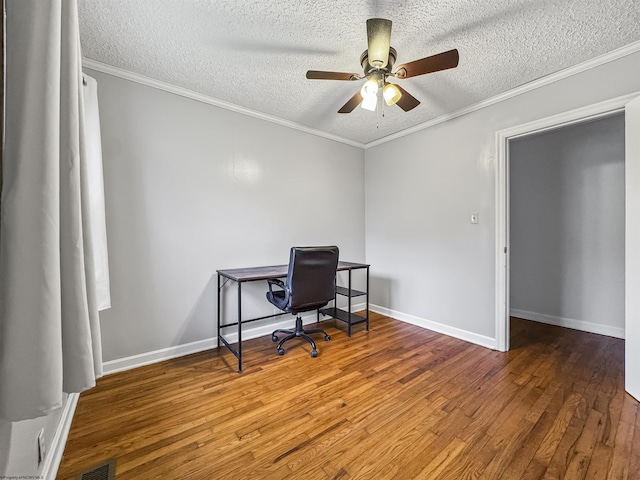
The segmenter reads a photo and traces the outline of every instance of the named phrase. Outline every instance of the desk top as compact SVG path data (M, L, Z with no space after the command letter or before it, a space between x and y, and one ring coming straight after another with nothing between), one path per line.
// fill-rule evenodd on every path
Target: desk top
M283 265L267 266L217 270L218 274L237 282L254 281L286 277L288 272L288 264ZM337 269L339 271L366 268L370 266L369 264L358 263L354 262L339 261Z

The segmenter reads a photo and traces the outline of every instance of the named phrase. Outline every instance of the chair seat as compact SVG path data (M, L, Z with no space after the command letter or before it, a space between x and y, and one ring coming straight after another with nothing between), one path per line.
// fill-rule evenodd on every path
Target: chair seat
M290 308L287 304L287 300L285 292L280 290L270 291L266 293L267 300L282 311L294 314L301 312L316 310L325 306L327 302L312 303L310 304L300 306L297 308Z

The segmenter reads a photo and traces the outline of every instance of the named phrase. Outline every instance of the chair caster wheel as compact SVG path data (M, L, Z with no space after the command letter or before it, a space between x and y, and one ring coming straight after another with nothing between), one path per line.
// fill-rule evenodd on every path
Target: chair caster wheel
M282 356L282 354L283 356L285 352L284 349L280 348L279 350L278 348L278 354Z
M324 339L326 340L324 341L330 341L331 339L332 338L328 335L325 335Z
M311 353L311 357L317 357L318 355L318 354L316 350L312 350Z
M273 342L277 342L278 341L278 337L276 335L272 335L272 337L271 337Z

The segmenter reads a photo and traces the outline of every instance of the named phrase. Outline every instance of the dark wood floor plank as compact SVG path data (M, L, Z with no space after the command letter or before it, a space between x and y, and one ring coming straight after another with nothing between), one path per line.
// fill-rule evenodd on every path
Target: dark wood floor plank
M576 443L573 454L569 461L565 476L568 478L582 479L586 476L595 448L597 440L603 428L602 413L592 409L590 412L580 436Z
M214 478L307 479L502 479L506 480L640 478L640 416L637 401L624 392L624 341L512 318L511 352L497 352L373 313L370 332L358 327L350 338L330 320L320 324L332 337L331 342L318 341L319 357L310 359L307 342L289 341L284 357L277 355L270 335L245 342L244 374L235 373L235 357L224 349L208 351L100 378L97 387L81 395L57 479L74 479L78 472L115 456L117 479L210 479Z
M589 467L584 480L600 480L606 478L609 470L613 452L613 448L607 445L598 442L595 447L589 463ZM636 477L627 477L631 479Z
M627 394L624 402L619 425L614 444L614 450L610 468L608 472L607 479L629 478L628 475L632 450L636 451L638 445L633 443L635 431L635 426L638 404L631 396Z
M629 463L628 478L633 479L640 478L640 449L634 447L640 444L640 408L638 408L636 412L636 416L634 430L634 436L632 441L632 445L631 454L629 459Z

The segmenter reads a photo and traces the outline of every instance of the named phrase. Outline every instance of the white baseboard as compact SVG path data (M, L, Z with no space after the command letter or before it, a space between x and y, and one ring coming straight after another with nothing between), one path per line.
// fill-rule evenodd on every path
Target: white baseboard
M623 339L625 338L625 329L621 328L573 319L526 311L515 309L510 309L510 316L539 322L562 327L574 329L597 334Z
M104 374L107 375L191 354L212 349L218 347L218 341L217 337L210 338L144 353L104 362L103 366ZM243 327L242 334L243 341L271 334L274 329L288 329L293 327L294 321L293 316L285 317L281 320L251 328L247 328L248 323ZM232 326L223 337L231 344L237 343L237 332ZM316 312L301 316L304 324L310 324L316 322ZM352 311L359 311L365 308L365 303L352 306Z
M55 480L64 451L69 432L79 397L80 393L73 393L68 395L52 441L50 452L45 458L45 462L42 471L42 478L46 480Z
M106 375L128 370L158 362L207 350L217 347L217 337L201 340L181 345L166 348L122 358L103 362L103 367L104 375Z
M471 332L436 322L400 312L376 305L370 305L372 311L382 314L401 321L456 338L491 349L496 349L496 339Z

